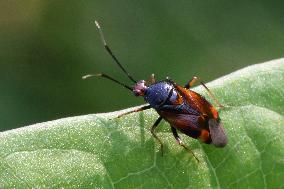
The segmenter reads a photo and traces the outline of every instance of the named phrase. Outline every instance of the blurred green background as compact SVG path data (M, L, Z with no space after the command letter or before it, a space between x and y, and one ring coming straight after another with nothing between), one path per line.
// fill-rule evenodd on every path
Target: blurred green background
M144 99L134 97L130 92L107 80L99 79L82 80L81 76L87 73L105 72L123 82L130 83L113 62L102 46L94 21L96 19L101 23L110 46L124 66L138 79L147 79L151 73L155 73L158 80L169 76L180 84L185 84L192 76L199 76L206 82L251 64L258 63L272 59L283 57L284 51L284 1L236 1L214 1L210 0L198 1L137 1L133 0L107 1L88 1L52 0L44 1L32 0L28 1L2 0L0 4L0 122L2 131L35 123L71 116L101 112L108 112L142 104Z

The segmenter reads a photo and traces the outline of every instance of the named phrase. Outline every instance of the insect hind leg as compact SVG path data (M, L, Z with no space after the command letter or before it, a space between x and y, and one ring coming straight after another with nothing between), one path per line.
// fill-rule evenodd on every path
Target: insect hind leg
M224 108L224 107L217 99L206 85L201 81L200 82L201 84L205 89L207 91L209 95L215 102L220 108ZM192 78L184 87L187 89L191 88L194 84L195 83L197 83L195 82L201 79L199 78L195 76L195 77Z
M199 160L195 155L192 150L187 147L182 141L179 136L175 127L171 126L171 129L174 136L178 144L181 146L190 153L192 154L195 159L199 162L200 162Z

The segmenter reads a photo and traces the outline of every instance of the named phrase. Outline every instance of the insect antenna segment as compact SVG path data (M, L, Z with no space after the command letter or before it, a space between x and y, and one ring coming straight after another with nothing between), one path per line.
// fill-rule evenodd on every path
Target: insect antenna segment
M135 79L128 73L120 63L116 57L113 53L109 46L107 44L105 39L104 34L98 22L96 20L95 22L97 28L98 28L102 42L104 46L107 51L108 52L119 67L126 75L132 82L137 83ZM82 77L82 79L88 79L88 78L96 76L97 77L102 77L110 80L122 86L131 91L133 91L133 88L119 81L108 75L103 73L98 73L100 74L89 74Z
M119 81L103 73L98 73L100 74L90 74L83 76L82 75L82 79L87 79L93 77L103 77L108 79L126 88L127 89L131 90L132 91L133 89L127 85L123 83L122 83Z
M109 46L107 44L105 39L104 34L98 22L99 21L95 21L96 27L98 28L101 38L103 44L108 53L110 54L113 59L120 68L132 82L137 83L137 82L125 69L121 64L113 53Z

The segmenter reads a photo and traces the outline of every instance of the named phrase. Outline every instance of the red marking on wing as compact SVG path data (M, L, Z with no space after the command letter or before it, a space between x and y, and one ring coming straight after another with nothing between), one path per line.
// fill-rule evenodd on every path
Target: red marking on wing
M211 143L211 139L210 134L208 130L202 129L200 134L199 139L203 142L208 143L210 141Z
M201 114L205 114L210 118L217 119L218 117L218 111L203 97L199 94L195 92L180 86L176 85L176 89L189 105L200 112Z

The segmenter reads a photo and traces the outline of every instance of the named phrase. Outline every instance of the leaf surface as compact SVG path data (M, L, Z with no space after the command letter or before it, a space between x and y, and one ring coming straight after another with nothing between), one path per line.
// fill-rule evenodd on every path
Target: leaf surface
M181 134L181 138L194 152L199 159L199 163L181 147L177 145L171 133L168 123L163 121L156 132L165 144L165 151L163 157L149 131L158 115L152 110L131 114L118 119L110 119L130 109L116 112L72 117L33 125L0 133L0 188L57 188L61 187L72 188L192 188L279 188L283 187L284 169L284 133L284 58L264 63L255 65L242 69L209 83L208 86L219 100L226 107L219 110L220 115L229 140L228 146L219 150L212 145L202 144L198 141ZM201 87L192 89L202 94L210 101L212 101Z

